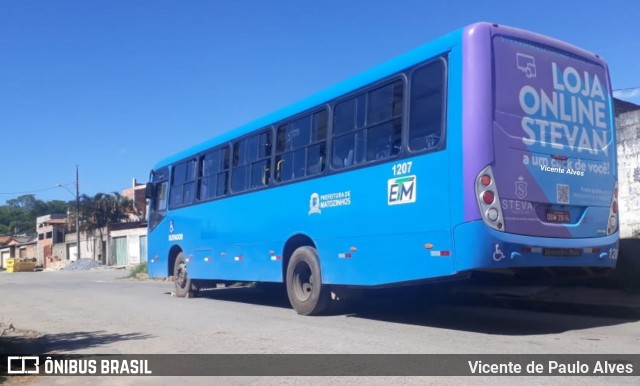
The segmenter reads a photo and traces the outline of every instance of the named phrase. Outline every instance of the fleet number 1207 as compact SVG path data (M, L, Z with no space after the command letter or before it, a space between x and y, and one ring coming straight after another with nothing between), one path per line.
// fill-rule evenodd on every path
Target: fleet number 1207
M392 166L392 170L395 177L396 176L411 173L412 161L408 161L410 162L405 162L396 164Z

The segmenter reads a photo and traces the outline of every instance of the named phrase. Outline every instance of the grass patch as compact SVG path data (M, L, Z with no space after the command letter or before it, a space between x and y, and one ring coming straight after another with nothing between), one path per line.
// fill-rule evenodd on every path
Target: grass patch
M147 262L142 262L144 263L139 264L132 268L132 269L129 275L130 278L143 279L147 279L148 277Z

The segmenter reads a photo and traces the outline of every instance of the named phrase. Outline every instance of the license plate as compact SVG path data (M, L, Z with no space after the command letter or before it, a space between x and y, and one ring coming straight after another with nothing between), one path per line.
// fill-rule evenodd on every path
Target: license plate
M561 223L570 223L570 215L568 211L552 210L547 210L546 213L546 222Z
M543 255L546 256L581 256L582 254L582 249L580 248L543 248Z

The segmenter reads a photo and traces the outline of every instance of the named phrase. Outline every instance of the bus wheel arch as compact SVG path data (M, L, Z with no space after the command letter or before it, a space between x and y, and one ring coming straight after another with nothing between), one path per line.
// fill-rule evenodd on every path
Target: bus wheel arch
M179 254L183 252L181 248L177 245L175 245L170 249L168 259L168 277L174 276L174 272L175 264L177 258Z
M316 246L312 239L308 236L304 234L296 234L288 239L284 247L283 253L282 268L282 273L283 283L286 284L286 280L287 268L290 260L293 254L298 248L306 246L309 247L316 248Z

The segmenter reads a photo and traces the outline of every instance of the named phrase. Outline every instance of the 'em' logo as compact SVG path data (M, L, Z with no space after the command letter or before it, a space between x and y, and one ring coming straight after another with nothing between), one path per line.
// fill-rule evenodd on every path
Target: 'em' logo
M413 176L407 176L396 178L388 179L388 205L394 205L412 203L416 202L417 188L417 179L415 175Z
M7 356L7 374L39 374L39 356Z

